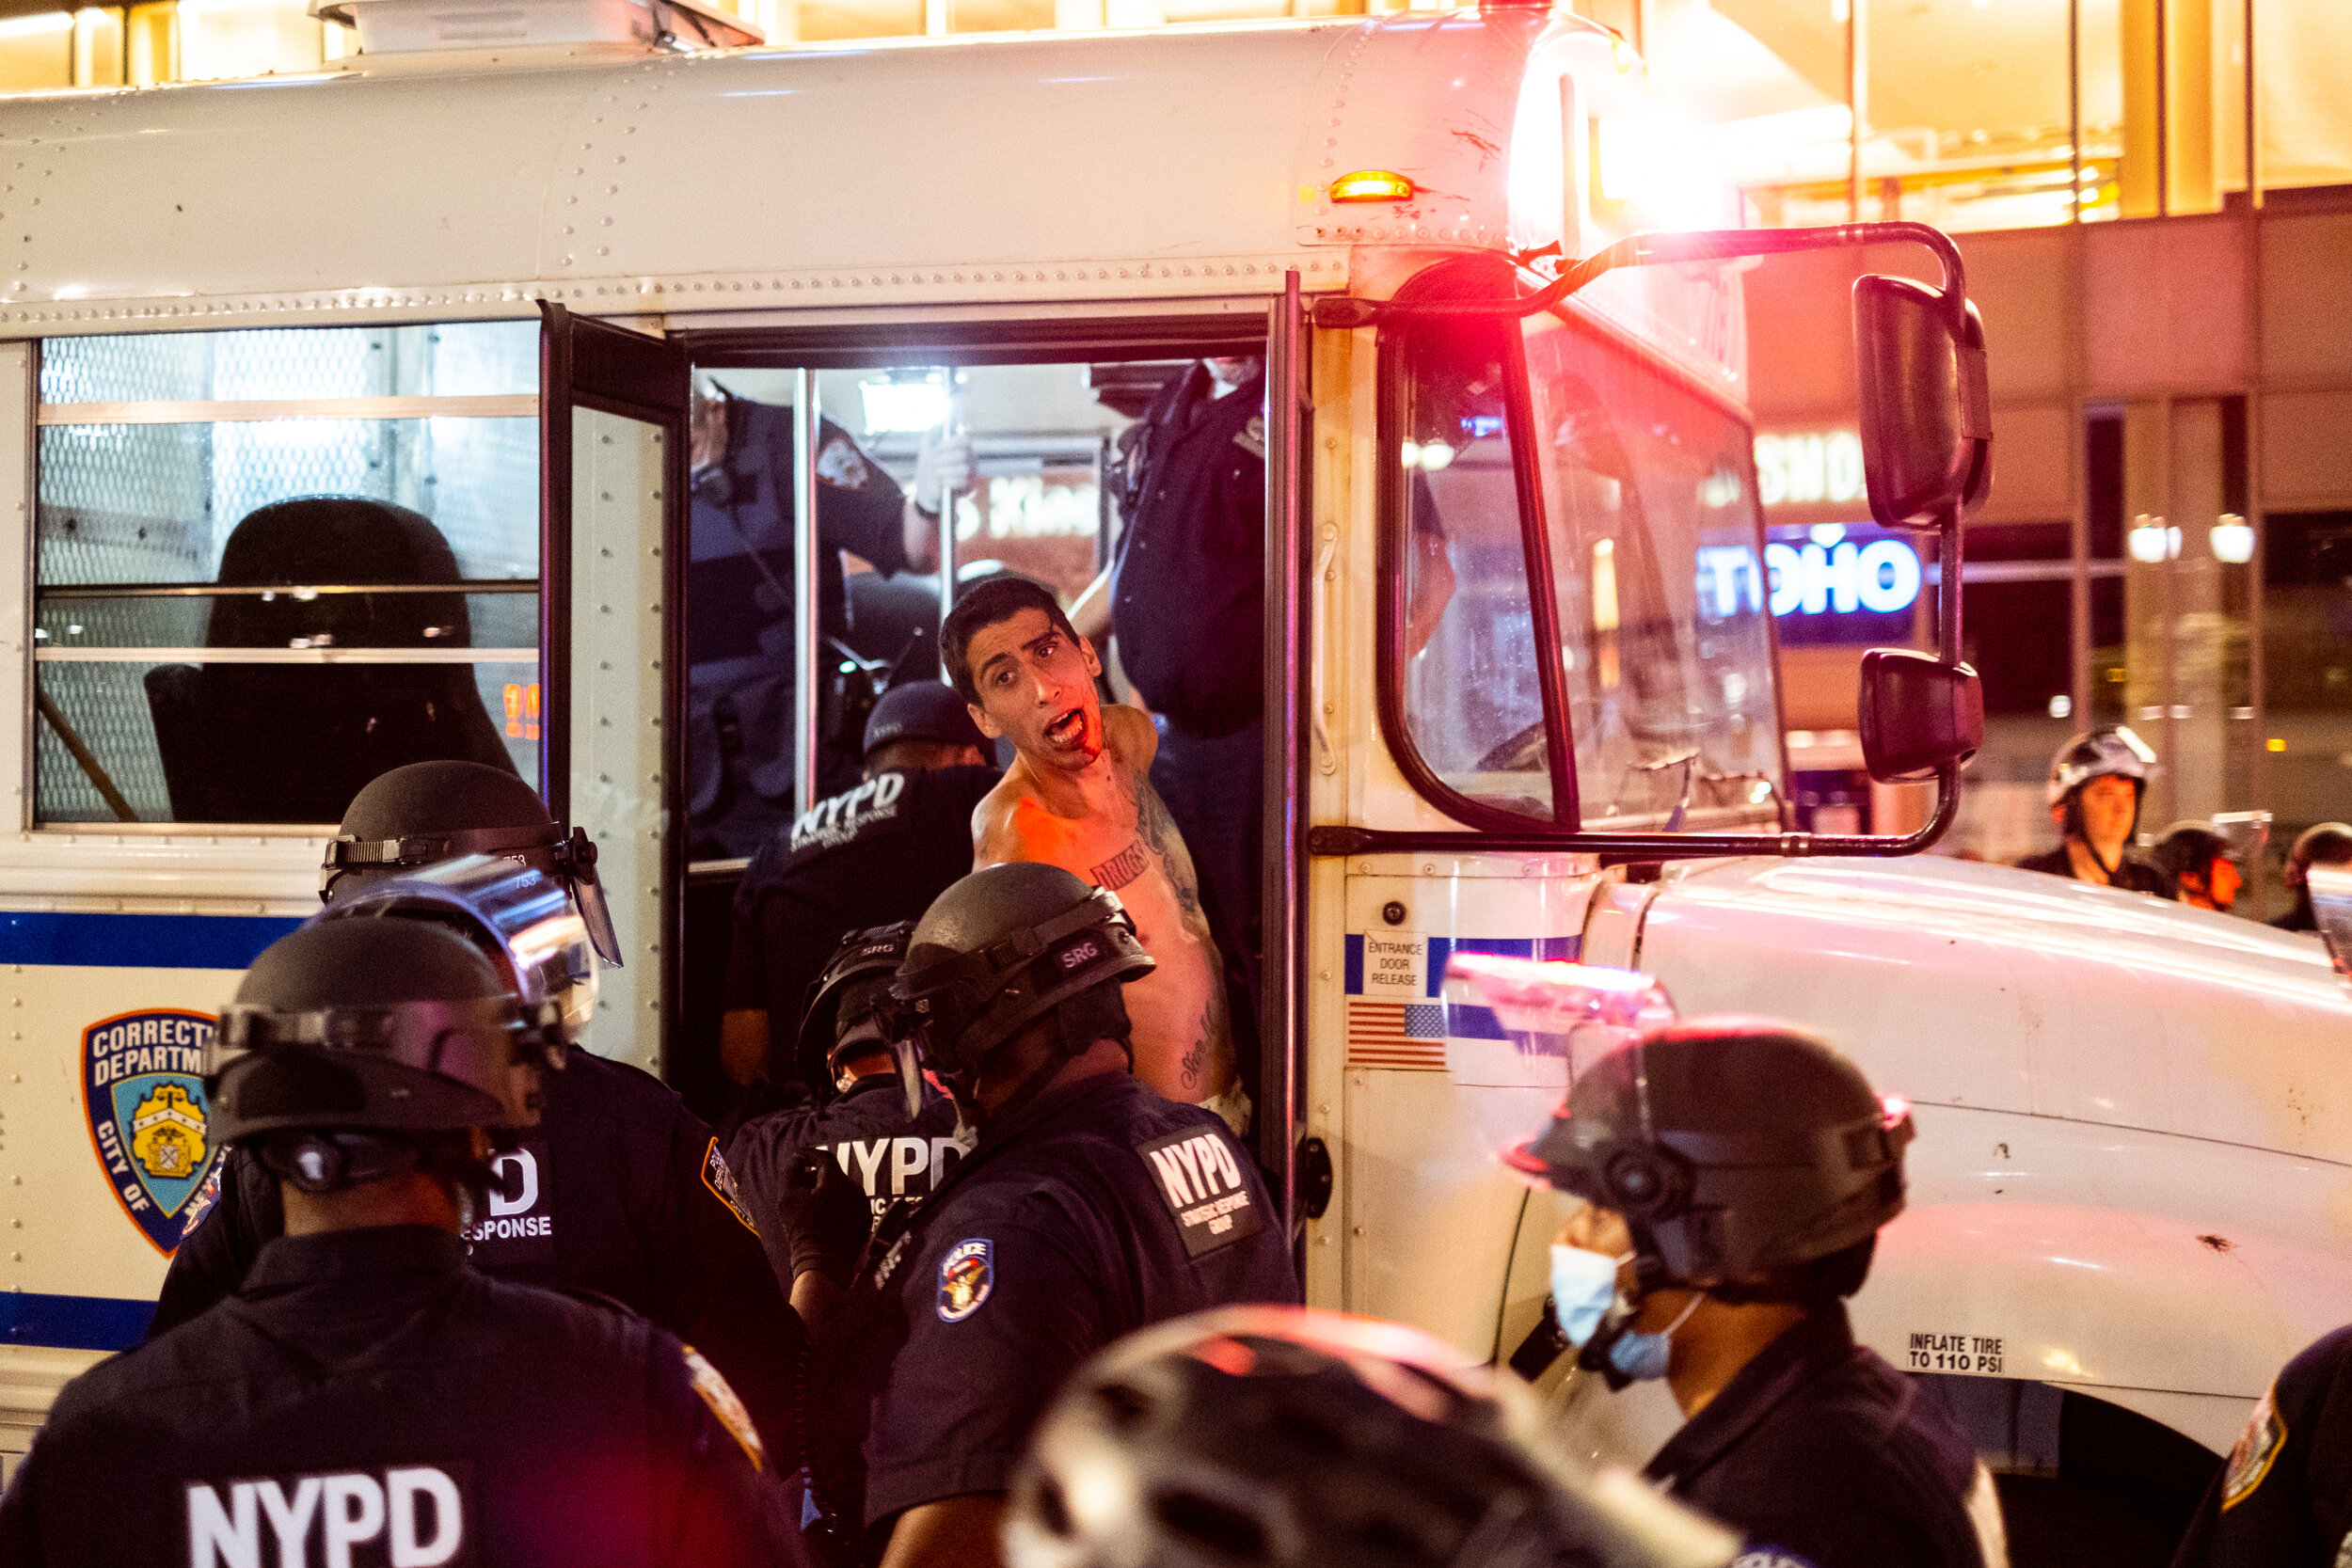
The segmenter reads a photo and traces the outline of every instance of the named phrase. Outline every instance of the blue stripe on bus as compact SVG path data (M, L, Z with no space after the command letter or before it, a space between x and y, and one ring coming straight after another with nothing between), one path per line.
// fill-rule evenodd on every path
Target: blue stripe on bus
M1502 1027L1494 1010L1486 1006L1441 1004L1444 1016L1442 1035L1451 1038L1503 1040L1511 1037Z
M87 1350L119 1351L138 1343L145 1335L157 1305L150 1300L47 1294L19 1291L0 1291L0 1342Z
M1447 960L1454 953L1472 953L1555 961L1575 961L1581 955L1581 934L1534 939L1430 937L1425 977L1425 994L1435 998L1441 994ZM1503 1037L1499 1035L1464 1037Z
M299 919L287 917L79 913L0 911L0 962L55 966L241 970L248 967L262 949L302 924Z
M1361 993L1364 952L1364 937L1360 934L1350 934L1345 937L1344 977L1344 994L1357 995Z

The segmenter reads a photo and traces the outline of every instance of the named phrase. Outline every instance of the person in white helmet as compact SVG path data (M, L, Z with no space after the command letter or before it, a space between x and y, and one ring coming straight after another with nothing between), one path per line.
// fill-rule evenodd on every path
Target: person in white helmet
M2017 862L2017 867L2165 898L2174 896L2169 879L2155 867L2132 857L2130 851L2151 768L2157 763L2156 754L2128 727L2118 726L2087 732L2071 738L2053 758L2046 795L2052 818L2064 837L2058 848Z

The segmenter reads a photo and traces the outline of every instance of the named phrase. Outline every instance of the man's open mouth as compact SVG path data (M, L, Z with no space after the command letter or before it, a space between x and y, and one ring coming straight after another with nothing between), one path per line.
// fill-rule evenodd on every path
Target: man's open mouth
M1073 709L1045 727L1043 735L1050 743L1059 746L1074 745L1084 736L1086 719L1083 707Z

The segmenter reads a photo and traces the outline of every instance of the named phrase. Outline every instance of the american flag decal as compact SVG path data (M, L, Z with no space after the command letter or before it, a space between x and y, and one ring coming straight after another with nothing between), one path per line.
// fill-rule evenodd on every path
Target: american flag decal
M1347 1066L1437 1072L1445 1070L1445 1006L1441 1002L1404 1003L1348 998Z

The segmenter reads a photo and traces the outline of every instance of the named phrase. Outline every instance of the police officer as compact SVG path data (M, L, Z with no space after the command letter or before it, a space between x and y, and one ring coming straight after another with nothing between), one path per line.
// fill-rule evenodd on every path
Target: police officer
M1151 777L1195 857L1216 939L1249 1009L1256 997L1261 923L1266 384L1262 358L1212 356L1163 386L1134 430L1120 495L1122 525L1116 560L1072 610L1078 632L1096 641L1115 630L1121 669L1163 729Z
M692 423L689 647L690 853L697 859L750 855L769 833L789 823L794 773L793 694L794 412L707 388L697 389ZM961 489L975 471L969 440L935 431L923 437L912 497L838 425L821 420L816 455L818 631L823 638L853 641L841 555L851 553L882 574L930 570L937 563L938 496ZM845 755L820 759L820 779L829 789L848 784L852 766ZM900 649L868 649L871 657L895 657Z
M262 953L222 1020L208 1083L219 1133L246 1150L281 1192L287 1232L266 1243L234 1297L69 1384L0 1503L0 1561L151 1568L262 1563L743 1566L799 1561L797 1535L757 1434L717 1370L669 1334L618 1307L491 1279L469 1269L459 1233L495 1188L489 1130L529 1122L538 1025L473 945L427 923L317 920Z
M2210 823L2185 820L2167 829L2151 849L2150 860L2172 883L2176 899L2188 906L2226 913L2232 911L2244 879L2235 863L2233 847Z
M903 1565L993 1562L1003 1499L1030 1429L1065 1375L1095 1351L1136 1327L1214 1305L1296 1299L1288 1239L1248 1156L1213 1113L1160 1099L1128 1073L1121 983L1152 966L1113 895L1043 863L1012 863L977 871L944 893L919 923L892 993L921 1055L979 1132L976 1146L928 1200L875 1232L841 1318L844 1333L817 1357L811 1462L830 1549L841 1560Z
M780 1220L784 1205L799 1200L792 1182L803 1154L813 1150L829 1157L859 1188L876 1226L895 1203L920 1203L969 1147L969 1134L960 1132L954 1104L921 1077L908 1042L890 1038L883 1021L889 987L906 952L914 922L849 933L833 954L814 990L799 1033L800 1071L814 1092L813 1101L750 1119L735 1135L726 1152L745 1202L758 1221L772 1263L804 1320L824 1309L817 1275L795 1283L789 1230Z
M2054 756L2047 789L2050 815L2064 837L2058 849L2016 863L2021 868L2169 898L2172 892L2163 873L2128 853L2155 753L2127 726L2090 731L2071 738Z
M2352 825L2337 822L2322 822L2304 831L2293 844L2282 877L2295 900L2291 909L2269 923L2277 929L2315 933L2318 928L2308 882L2308 873L2312 864L2337 865L2352 863Z
M1737 1539L1620 1476L1602 1486L1555 1450L1538 1402L1508 1374L1462 1366L1458 1353L1406 1326L1299 1307L1243 1307L1195 1315L1129 1336L1074 1376L1042 1423L1015 1486L1005 1538L1012 1568L1233 1568L1237 1562L1260 1568L1471 1568L1497 1563L1536 1568L1706 1568L1732 1561Z
M1907 1105L1879 1100L1858 1070L1814 1036L1765 1019L1722 1017L1653 1026L1580 1072L1564 1110L1536 1140L1506 1158L1525 1172L1587 1201L1564 1227L1551 1266L1555 1313L1582 1367L1602 1371L1612 1387L1663 1377L1687 1419L1645 1469L1671 1495L1740 1531L1759 1563L1834 1568L2005 1568L1999 1505L1970 1441L1915 1385L1853 1339L1844 1303L1866 1280L1879 1228L1903 1209L1902 1149L1914 1134Z
M2173 1560L2174 1568L2328 1568L2352 1559L2352 1326L2332 1331L2290 1360L2257 1404L2220 1474L2214 1480Z
M974 810L1000 777L961 696L941 682L923 679L894 687L877 704L864 733L865 780L822 802L759 846L737 888L722 1029L722 1061L733 1081L745 1085L764 1076L788 1096L803 1070L796 1057L801 1010L829 954L847 932L916 919L942 891L972 867Z
M739 1390L788 1471L801 1451L796 1380L806 1335L785 1301L713 1134L669 1088L640 1069L593 1054L577 1042L594 1007L594 961L575 943L563 959L515 975L527 1003L561 1013L560 1069L547 1074L542 1121L499 1160L503 1183L465 1236L473 1266L502 1279L600 1292L640 1311L708 1355ZM584 916L582 935L617 957L586 833L556 825L530 787L513 775L465 762L430 762L391 770L370 784L354 801L321 871L329 916L382 928L419 912L446 919L509 968L516 950L484 921L516 908L529 919L571 908ZM160 1335L237 1291L265 1243L285 1228L276 1183L249 1154L231 1151L216 1177L217 1199L172 1258L150 1335ZM427 897L393 896L437 868L472 869Z

